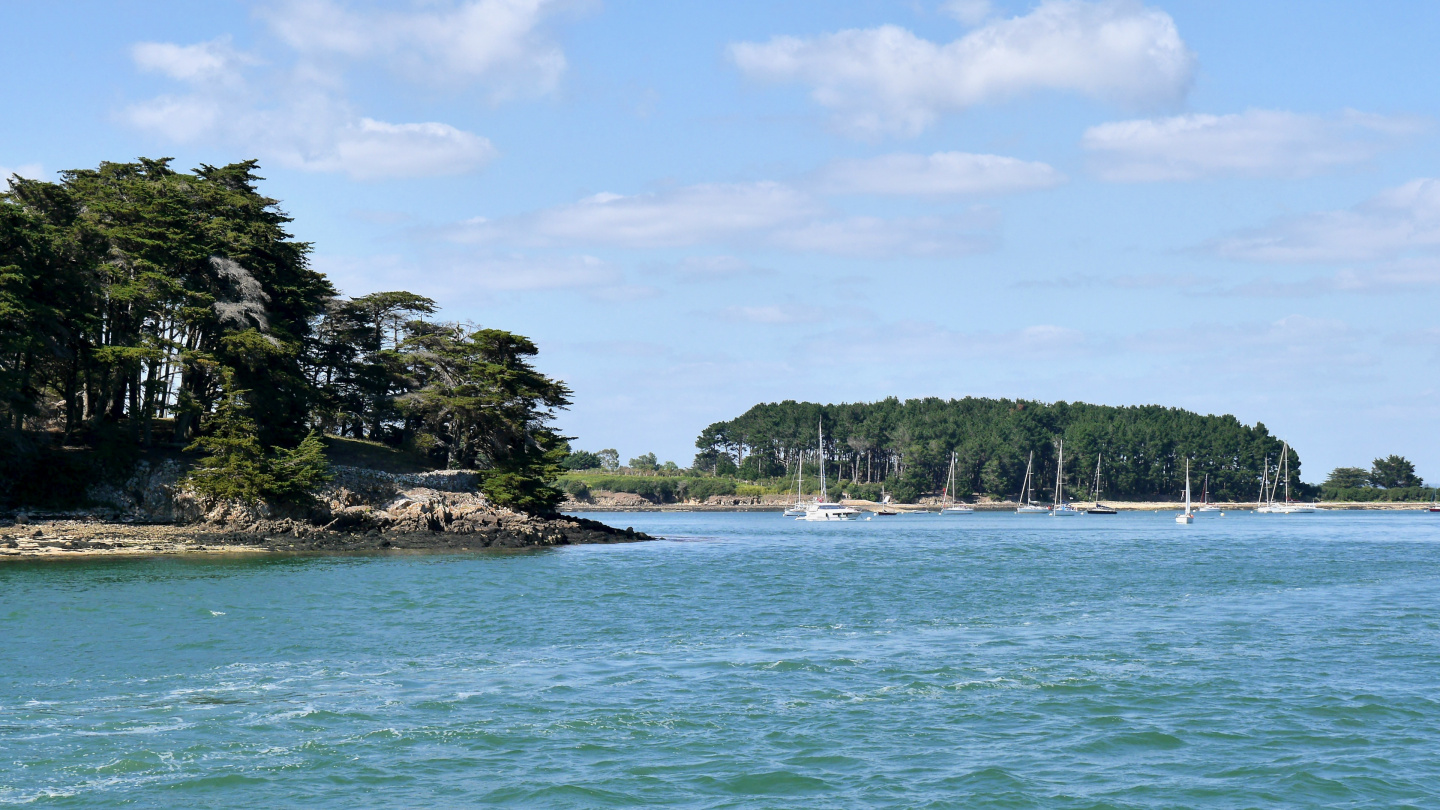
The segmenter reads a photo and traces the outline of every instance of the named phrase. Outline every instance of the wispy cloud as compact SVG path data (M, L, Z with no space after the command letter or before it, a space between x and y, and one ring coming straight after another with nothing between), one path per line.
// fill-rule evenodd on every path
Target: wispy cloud
M825 193L925 196L996 195L1053 187L1066 181L1064 175L1047 164L994 155L956 152L941 152L929 155L911 154L892 154L866 159L836 161L820 169L815 176L816 188Z
M846 30L811 38L780 36L765 42L732 43L729 56L743 73L758 80L809 85L814 102L834 111L839 126L864 138L890 134L914 135L930 126L942 114L1039 90L1062 90L1136 106L1171 105L1186 96L1192 80L1195 60L1168 13L1128 0L1047 0L1026 15L994 21L951 42L939 45L898 26ZM971 20L980 7L970 2L955 7Z
M1221 176L1276 177L1302 177L1369 160L1399 138L1419 131L1425 126L1417 119L1385 117L1350 111L1330 118L1273 110L1249 110L1243 113L1224 115L1191 114L1166 118L1131 120L1103 124L1086 130L1081 144L1091 153L1095 170L1102 179L1117 182L1146 182L1188 180Z
M1245 231L1220 239L1208 246L1211 251L1225 258L1265 262L1341 263L1372 260L1392 260L1414 254L1433 255L1440 246L1440 179L1420 178L1383 192L1352 208L1278 218L1265 226Z
M502 219L475 218L448 228L445 236L458 243L562 247L606 246L634 249L672 248L705 245L726 245L870 257L904 255L925 256L962 255L990 249L995 244L996 213L980 207L961 214L903 218L847 216L834 211L812 196L790 185L767 181L753 183L703 184L638 195L597 194L575 203Z

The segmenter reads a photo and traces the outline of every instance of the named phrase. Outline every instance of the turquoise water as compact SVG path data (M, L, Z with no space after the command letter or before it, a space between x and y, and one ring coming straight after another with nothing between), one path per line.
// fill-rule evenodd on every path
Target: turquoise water
M1415 514L1235 515L1177 527L1170 515L901 517L844 525L805 525L770 514L632 514L601 517L675 540L504 554L147 560L0 564L0 807L592 807L649 804L688 807L1436 807L1440 793L1440 516Z

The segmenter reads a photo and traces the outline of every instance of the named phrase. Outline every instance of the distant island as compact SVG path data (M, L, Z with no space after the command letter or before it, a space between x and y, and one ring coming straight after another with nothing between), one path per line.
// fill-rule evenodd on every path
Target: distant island
M583 499L592 491L633 493L656 503L726 499L779 502L788 493L793 500L799 473L807 495L818 491L817 427L823 423L828 490L858 500L879 501L882 490L902 504L937 498L945 489L953 456L956 474L952 497L1007 502L1018 497L1028 463L1046 500L1056 478L1059 442L1064 441L1066 497L1079 501L1094 497L1098 472L1100 498L1124 502L1173 502L1183 493L1187 461L1197 498L1205 487L1212 501L1255 502L1263 470L1274 480L1277 466L1285 459L1291 497L1300 500L1413 502L1432 499L1432 493L1414 473L1414 465L1399 455L1376 459L1371 470L1339 468L1321 485L1302 483L1300 454L1261 424L1245 425L1231 415L1213 416L1158 406L1119 407L1076 403L977 398L890 400L832 405L789 401L757 405L739 417L706 426L696 441L698 451L690 468L661 464L649 453L621 465L614 450L574 454L564 463L571 471L560 483L573 498Z

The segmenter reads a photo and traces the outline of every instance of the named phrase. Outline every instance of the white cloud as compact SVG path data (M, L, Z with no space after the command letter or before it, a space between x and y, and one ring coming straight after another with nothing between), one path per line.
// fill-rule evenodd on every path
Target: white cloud
M687 257L672 265L652 265L648 271L660 275L672 275L682 281L694 283L727 282L776 275L775 270L759 267L744 259L728 255Z
M1433 253L1440 244L1440 179L1420 178L1384 192L1352 208L1277 219L1265 227L1243 232L1218 241L1211 246L1213 251L1226 258L1268 262L1343 262L1392 259L1416 252Z
M256 60L237 51L231 46L227 36L212 41L186 45L158 42L140 42L131 47L132 60L143 71L159 73L175 80L192 83L233 82L238 78L237 70L244 65L253 64Z
M218 144L289 167L309 171L342 172L358 179L447 175L471 172L489 162L497 152L488 139L440 122L392 123L357 115L347 104L320 88L298 84L276 88L270 93L257 90L233 73L221 75L201 72L191 81L196 90L186 95L165 95L127 107L122 116L131 126L177 144Z
M1103 179L1120 182L1144 182L1194 179L1213 176L1268 176L1301 177L1368 160L1397 136L1417 131L1421 126L1412 119L1391 118L1348 111L1337 117L1328 118L1271 110L1249 110L1243 113L1224 115L1191 114L1167 118L1121 121L1094 126L1085 132L1082 144L1094 156L1095 168Z
M189 92L165 94L127 107L121 117L135 128L171 142L220 146L301 170L345 173L360 179L445 175L471 172L489 162L497 152L487 138L442 122L388 122L361 114L343 97L344 72L351 63L379 63L410 79L447 84L481 84L495 100L518 94L549 92L566 67L563 53L545 37L544 23L562 3L557 0L477 0L427 3L406 12L356 11L329 0L295 0L275 4L262 12L277 36L293 49L293 63L266 68L257 57L235 50L226 38L189 45L159 42L138 43L131 50L136 67L189 85Z
M922 195L978 195L999 194L1051 187L1064 182L1065 176L1045 163L1024 161L1002 156L956 152L942 152L929 155L909 154L893 154L862 160L841 160L822 168L817 174L817 183L822 191L843 194Z
M816 202L789 186L772 182L747 183L694 185L664 192L626 196L606 193L596 194L577 203L539 211L529 215L501 221L473 221L455 235L463 241L508 239L535 244L599 244L639 248L670 247L723 241L810 217L820 212Z
M812 197L787 184L767 182L694 185L662 192L631 195L597 194L573 204L496 220L475 218L448 229L447 238L459 243L508 244L536 247L600 245L636 249L665 248L718 244L871 257L901 255L963 255L987 249L993 244L994 212L977 208L965 214L939 217L887 218L837 215Z
M1195 60L1168 14L1129 0L1047 0L1027 15L993 22L945 45L929 42L898 26L847 30L808 39L780 35L765 43L745 42L730 45L730 57L744 73L759 80L810 84L814 102L834 110L842 127L868 138L887 133L915 134L929 126L941 114L1038 90L1071 91L1102 99L1141 106L1174 103L1186 95L1192 79Z
M318 60L339 58L360 61L378 61L413 79L444 84L484 81L497 99L524 92L547 92L554 88L567 65L563 51L546 36L545 19L566 4L552 0L477 0L431 3L407 12L357 11L328 0L290 0L268 7L262 14L278 37L305 57Z
M965 25L970 26L978 25L987 19L993 12L992 3L988 0L947 0L940 5L940 10Z

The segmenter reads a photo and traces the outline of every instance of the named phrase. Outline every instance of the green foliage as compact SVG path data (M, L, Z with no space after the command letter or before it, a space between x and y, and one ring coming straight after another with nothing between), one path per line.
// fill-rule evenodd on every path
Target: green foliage
M1356 489L1370 486L1370 474L1366 470L1356 467L1336 467L1329 475L1322 486L1328 489Z
M582 450L571 452L562 464L563 468L567 470L585 470L602 468L602 461L597 454Z
M189 485L201 494L215 499L238 500L251 505L266 498L275 487L263 448L257 438L257 426L248 414L249 404L244 400L243 392L231 390L222 398L208 424L208 431L193 442L186 450L193 451L199 450L209 453L187 477Z
M561 479L560 486L580 498L579 488L584 486L584 491L591 493L598 490L636 494L658 503L671 503L683 500L703 500L713 495L736 495L737 487L735 480L694 477L646 476L587 474L583 476L567 475Z
M642 471L653 471L658 469L658 459L654 453L646 453L637 457L630 459L628 465L632 469Z
M1089 493L1099 454L1105 498L1173 498L1184 489L1185 459L1191 460L1193 477L1209 476L1211 494L1221 500L1250 500L1258 493L1261 468L1278 464L1283 443L1259 424L1247 427L1231 416L1208 416L1155 406L1117 408L1077 403L967 398L961 400L921 399L902 401L892 398L880 402L832 405L788 401L755 406L735 419L710 425L698 436L695 469L754 480L777 468L791 476L801 455L815 453L817 425L824 423L826 470L847 482L884 483L902 501L940 492L945 485L952 451L958 456L956 494L979 492L1014 498L1019 492L1029 454L1034 452L1037 487L1042 493L1056 480L1057 438L1065 441L1065 486L1071 496ZM1288 460L1292 494L1300 491L1300 459L1292 447ZM735 458L744 458L744 470L736 470Z
M1393 454L1385 458L1374 459L1369 479L1370 485L1390 489L1422 487L1424 482L1415 474L1414 464L1404 457Z
M1325 501L1342 502L1419 502L1429 501L1434 497L1435 489L1419 486L1387 489L1375 487L1348 488L1339 488L1322 485L1320 495Z
M619 469L619 456L618 451L612 448L607 448L600 451L597 455L601 461L601 467L606 470L612 472Z

